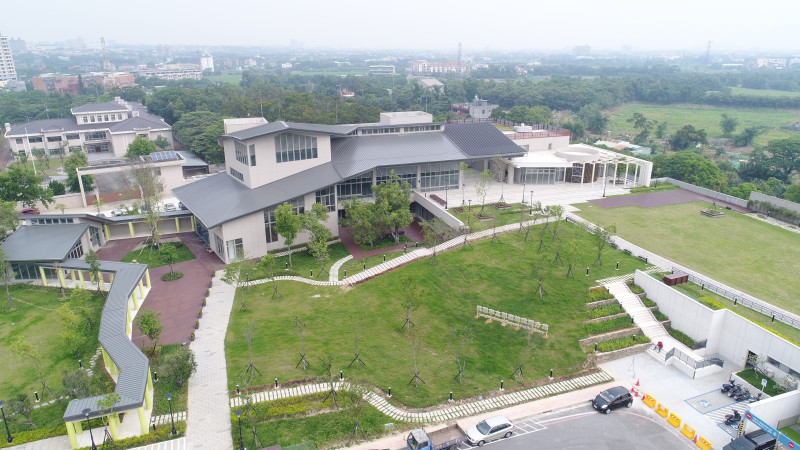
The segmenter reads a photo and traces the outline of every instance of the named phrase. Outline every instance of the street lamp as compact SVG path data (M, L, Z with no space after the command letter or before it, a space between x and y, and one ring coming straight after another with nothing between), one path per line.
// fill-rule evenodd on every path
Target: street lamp
M604 183L603 198L607 197L606 196L606 193L607 179L606 179Z
M3 407L4 407L5 402L4 400L0 400L0 410L2 413L3 422L4 422L7 433L7 443L11 443L13 442L13 438L10 433L6 418Z
M177 434L174 423L173 415L171 407L171 399L173 398L173 394L172 393L167 393L164 397L168 400L170 417L171 421L172 428L171 432L172 436Z
M240 438L239 436L240 445L239 450L244 450L243 442L242 439L242 435L241 422L240 417L242 413L242 410L236 410L235 413L237 417L237 420L239 428L239 432Z
M533 206L533 197L534 191L533 189L529 192L531 193L530 200L531 207L530 211L530 215L532 216L534 215Z
M90 408L86 408L82 410L82 412L86 418L87 424L89 430L91 441L91 450L97 450L97 447L93 439L93 437L90 420L89 419L89 414L92 410Z
M522 199L521 203L523 204L525 203L524 200L524 194L526 187L526 186L525 182L523 182Z
M448 193L449 187L447 184L445 187L446 196L445 203L445 210L447 209L448 199Z

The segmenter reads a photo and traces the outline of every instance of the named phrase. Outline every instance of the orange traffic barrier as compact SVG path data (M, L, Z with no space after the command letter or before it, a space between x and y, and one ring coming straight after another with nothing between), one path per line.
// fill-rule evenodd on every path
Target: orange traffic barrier
M656 408L656 413L662 417L666 418L669 413L669 409L664 406L664 405L659 403L657 407Z
M648 394L644 396L643 401L644 404L651 408L655 407L656 403L656 401L653 397Z
M692 427L687 424L684 424L684 426L682 430L681 429L681 433L689 439L694 441L696 432L695 431Z
M700 436L696 444L701 450L710 450L711 448L711 443L704 438L704 437Z
M676 428L679 428L681 423L681 419L674 413L671 413L666 421Z

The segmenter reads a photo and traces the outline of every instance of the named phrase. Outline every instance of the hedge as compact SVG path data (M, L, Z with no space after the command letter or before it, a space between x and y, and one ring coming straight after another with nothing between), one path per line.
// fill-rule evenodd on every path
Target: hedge
M602 300L611 299L615 296L609 292L605 287L599 287L591 289L586 298L586 303L589 303Z
M26 443L63 435L67 435L66 425L62 423L59 427L53 428L46 428L14 433L12 435L13 439L13 443L7 443L5 437L0 442L0 448L10 447Z
M635 326L634 325L630 316L626 315L624 316L618 317L611 319L598 322L594 322L585 324L585 328L590 335L596 335L628 328Z
M636 334L638 335L622 337L597 343L598 352L608 352L627 348L639 344L648 343L652 340L643 334Z
M589 310L588 313L589 317L592 319L608 316L625 312L624 308L618 303L610 303L612 304L603 305Z
M650 299L645 297L645 298L641 300L644 305L645 306L649 308L650 307L658 306L656 305L658 304L654 301Z
M635 294L639 294L644 293L644 289L639 286L636 284L631 282L627 284L629 290Z
M663 313L657 310L652 311L652 312L656 319L657 320L660 322L666 321L669 320L668 316L667 316Z
M145 434L124 439L114 441L116 448L120 450L134 448L178 438L185 435L186 424L183 420L179 422L175 422L175 427L177 432L176 436L171 434L171 425L162 425L155 430ZM83 447L78 450L91 450L91 447Z

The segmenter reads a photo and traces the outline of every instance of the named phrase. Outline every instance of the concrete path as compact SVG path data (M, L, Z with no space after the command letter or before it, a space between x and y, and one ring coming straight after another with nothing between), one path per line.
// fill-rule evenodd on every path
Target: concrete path
M363 394L364 399L377 409L384 414L397 421L423 423L438 423L474 415L522 403L533 401L599 384L607 383L614 379L604 372L599 372L560 381L533 388L491 396L499 391L485 393L487 398L475 401L453 403L453 406L435 407L422 412L406 411L391 404L381 395L368 391ZM321 383L267 391L252 394L251 398L256 403L329 391L331 384ZM335 390L349 389L350 384L346 381L333 383ZM234 408L244 403L243 398L237 397L230 400L230 407Z
M224 450L233 448L230 415L224 342L234 298L235 288L221 281L222 271L216 272L199 329L195 333L197 338L189 345L195 355L198 369L189 380L188 408L186 448L194 449Z
M329 281L334 282L338 281L338 274L339 270L343 264L352 259L353 259L353 255L349 255L337 261L330 267L329 272Z

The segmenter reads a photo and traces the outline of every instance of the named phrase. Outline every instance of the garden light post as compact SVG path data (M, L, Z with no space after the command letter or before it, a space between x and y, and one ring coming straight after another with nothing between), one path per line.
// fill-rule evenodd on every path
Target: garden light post
M93 439L93 436L90 422L89 418L89 414L91 410L90 408L86 408L82 411L86 419L89 430L91 441L91 450L97 450L97 447Z
M173 415L171 407L171 399L173 398L173 394L171 393L167 393L164 397L168 400L170 417L172 427L171 432L172 436L177 434L177 432L175 428Z
M4 422L7 434L7 443L11 443L13 442L13 438L11 435L6 418L4 411L4 406L5 402L4 400L0 400L0 410L2 413L3 422Z
M522 199L521 203L524 204L524 195L526 187L526 185L524 181L523 184L522 195Z
M448 201L448 194L449 186L446 185L445 188L446 197L445 202L445 210L447 209Z
M471 211L471 199L468 199L468 210Z
M606 196L606 193L607 179L606 179L604 183L603 198L607 197Z
M241 422L240 417L243 411L241 410L236 410L235 413L237 417L237 420L239 428L239 450L244 450L242 435Z

